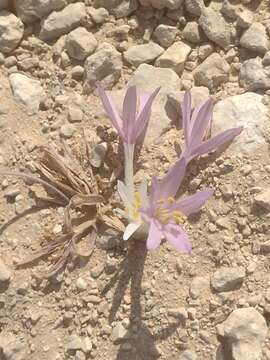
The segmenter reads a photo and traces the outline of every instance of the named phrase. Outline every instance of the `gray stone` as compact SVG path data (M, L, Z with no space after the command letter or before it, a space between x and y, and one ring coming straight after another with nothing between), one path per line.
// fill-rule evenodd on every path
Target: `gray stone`
M137 8L138 4L137 0L94 0L92 5L96 8L100 8L101 7L105 8L112 14L117 18L127 17L128 16L134 12Z
M124 53L124 58L127 62L136 67L137 67L141 64L146 63L150 63L152 62L165 51L164 50L163 48L157 44L153 42L148 42L150 43L140 45L136 45L131 47L125 52Z
M127 332L127 331L121 323L117 323L119 324L116 324L112 331L111 338L111 339L113 343L117 343L122 341L126 338Z
M206 87L197 87L195 86L190 89L192 100L192 108L196 106L197 106L203 102L206 102L209 98L209 89ZM182 115L182 110L181 106L183 102L185 91L178 91L174 92L170 92L168 95L168 105L172 106L176 112L177 113L177 117L181 117Z
M158 139L164 130L170 124L171 120L176 120L170 116L167 112L166 106L167 100L167 94L171 92L176 91L180 89L180 80L176 73L172 69L160 68L145 64L141 64L135 72L133 76L128 83L128 86L136 85L139 91L144 92L152 92L156 88L160 86L161 88L159 93L152 106L151 120L148 127L147 134L145 139L146 143L150 143L154 140Z
M77 122L81 122L83 119L83 115L84 115L82 110L78 107L72 106L70 106L68 112L68 120L72 123Z
M187 11L193 15L195 15L200 16L201 14L202 9L205 7L204 2L204 0L185 0L185 4Z
M197 23L198 22L193 21L192 22L188 22L184 28L182 34L185 39L190 42L196 44L198 44L202 42L202 31Z
M19 103L25 106L28 113L33 114L38 112L41 101L45 96L45 93L39 81L30 78L25 75L18 73L14 73L9 76L9 80L15 100Z
M22 39L24 31L24 26L21 20L18 18L13 14L7 11L3 10L4 11L0 11L0 52L7 54L11 53L19 44Z
M86 290L88 285L88 284L83 278L79 277L76 281L76 286L77 290L82 291Z
M242 267L226 268L224 267L214 273L211 277L211 285L214 290L218 292L231 291L237 289L242 283L246 276L245 269Z
M183 42L179 41L177 42L176 42L171 46L156 60L155 64L157 67L164 68L172 68L177 74L181 75L184 69L185 63L191 50L191 47Z
M104 161L107 151L107 143L104 142L104 143L97 144L92 151L90 157L90 162L92 166L96 168L100 168L102 165Z
M210 291L210 282L209 278L205 277L197 276L191 281L190 288L190 294L193 299L196 299L204 293L206 292L206 293Z
M245 48L252 51L263 54L269 49L269 43L264 25L258 22L254 22L244 33L241 37L240 40L240 45Z
M94 23L99 24L101 24L107 21L109 16L109 13L107 9L101 7L96 9L94 8L89 9L89 13Z
M196 85L207 86L210 90L216 87L222 83L227 81L229 77L229 73L230 67L228 63L217 53L213 53L202 62L193 72L194 79Z
M188 319L188 314L185 308L183 307L179 307L177 308L173 308L168 310L168 315L172 317L176 318L184 322Z
M75 128L72 124L66 123L67 124L63 124L60 129L60 136L62 136L62 137L67 139L72 137L73 134L75 130Z
M214 47L210 44L204 44L206 45L202 45L199 47L198 54L199 59L203 60L207 58L208 56L214 52Z
M57 10L61 10L63 7L67 5L67 0L15 0L15 7L18 17L25 23L29 24L34 22L39 19L41 19L53 11Z
M239 80L241 86L250 91L262 89L266 89L270 88L270 66L266 67L263 67L262 60L258 57L244 61L240 69Z
M161 24L155 29L154 34L154 35L157 41L162 47L166 48L173 44L174 41L178 32L178 31L177 27L172 26L163 24Z
M265 210L265 211L270 212L270 189L266 189L266 190L258 194L254 197L254 202Z
M260 252L264 254L269 254L270 252L270 241L266 241L266 242L260 244Z
M230 44L232 39L232 29L231 27L218 12L210 8L204 8L201 13L199 20L199 24L203 30L208 39L212 41L218 45L223 48L227 48Z
M11 272L8 268L4 263L2 259L0 257L0 283L7 282L10 280L11 276Z
M82 79L82 78L84 74L84 68L82 66L78 65L77 65L72 68L71 73L72 78L78 80Z
M196 353L191 350L185 350L185 351L181 353L178 359L179 360L197 360L197 356Z
M252 24L253 20L253 13L247 9L242 9L237 15L237 26L241 28L247 28Z
M0 335L0 354L2 355L1 359L6 360L26 360L26 349L24 345L13 336L11 335L2 335L4 334Z
M97 237L96 244L97 247L103 249L103 250L107 250L115 248L119 240L119 232L115 231L114 229L108 228L101 234Z
M85 60L86 57L94 52L98 44L96 39L94 35L86 30L86 29L82 27L79 27L69 33L66 38L66 48L69 55L73 58L77 60L81 61Z
M72 354L73 354L77 351L75 350L82 350L83 346L83 344L82 340L79 336L75 335L72 335L69 340L67 344L65 349L67 353Z
M111 88L118 80L120 78L122 66L122 60L121 53L116 50L114 46L108 43L102 43L97 49L95 53L89 56L86 60L84 65L85 69L85 73L84 90L87 93L91 92L95 87L96 81L102 81L105 88Z
M145 6L152 6L153 8L160 9L167 8L172 10L176 10L177 9L182 5L183 1L184 0L139 0L142 5Z
M86 9L84 3L78 2L79 3L70 4L62 10L57 12L55 11L51 13L48 17L41 22L41 30L39 35L41 40L47 41L52 40L61 36L62 35L66 34L81 24L82 20L86 17Z
M231 351L232 357L235 360L262 360L262 346L266 338L267 332L267 325L263 316L256 310L250 307L250 308L237 309L232 312L222 325L223 331L223 337L222 341L225 345L226 351Z

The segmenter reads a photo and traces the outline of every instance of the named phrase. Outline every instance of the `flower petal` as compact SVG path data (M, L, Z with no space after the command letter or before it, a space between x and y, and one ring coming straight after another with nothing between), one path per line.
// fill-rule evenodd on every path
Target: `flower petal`
M214 100L210 99L204 103L199 109L199 111L194 111L192 115L192 125L193 123L192 129L191 140L189 146L193 148L195 146L199 145L202 140L203 136L210 121L212 117L213 109L213 101Z
M132 129L135 124L136 116L137 96L136 88L137 87L133 86L128 88L124 99L123 106L123 115L122 113L123 121L123 130L125 137L125 138L129 140L130 134L132 133Z
M168 207L169 212L176 210L180 210L185 216L188 216L193 213L198 212L207 200L213 195L214 191L211 189L206 189L208 190L199 191L193 195L177 201Z
M160 244L163 236L162 232L158 229L156 220L154 219L153 218L150 224L150 227L146 244L148 250L155 250Z
M143 98L143 103L141 107L140 105L140 110L137 118L131 133L130 137L131 141L135 142L136 140L146 127L149 120L151 109L152 104L160 89L161 88L157 88L155 91L148 96L148 98L144 97Z
M112 100L108 94L106 92L99 81L96 84L103 106L113 125L117 131L119 135L119 136L123 138L124 136L122 129L123 123L122 125L122 120Z
M136 231L137 230L138 230L141 225L141 223L138 223L132 222L128 224L123 235L123 240L128 240Z
M126 208L129 208L132 204L132 199L125 184L122 181L118 180L117 185L117 189L120 196Z
M160 181L160 195L159 199L166 199L169 197L174 197L177 192L184 177L187 164L186 158L181 156L179 160L170 168L168 172Z
M196 148L195 147L191 155L193 157L202 155L218 149L218 148L223 146L225 144L229 143L237 136L242 132L243 128L244 127L236 127L238 128L233 128L225 131L204 142Z
M142 204L144 205L148 198L147 193L147 181L145 177L140 184L138 191L140 195Z
M182 227L176 224L168 223L170 224L165 225L163 229L163 234L164 232L165 237L169 243L178 250L183 252L190 253L192 249L192 247L189 241L188 240L188 236L187 234Z
M189 132L190 128L191 112L191 95L190 91L186 91L184 95L184 99L181 108L182 106L182 125L184 133L185 140L188 146L189 142Z

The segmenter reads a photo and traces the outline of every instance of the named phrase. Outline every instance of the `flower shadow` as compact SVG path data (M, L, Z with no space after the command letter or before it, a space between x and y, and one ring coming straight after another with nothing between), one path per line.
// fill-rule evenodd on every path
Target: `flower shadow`
M145 247L145 242L135 241L130 243L128 252L120 266L119 270L105 287L102 293L104 294L115 286L115 289L109 316L109 322L112 323L115 319L122 302L124 295L130 286L130 302L129 325L127 332L123 339L119 342L119 346L116 359L119 360L126 360L127 358L134 360L154 360L159 358L160 354L157 345L157 343L167 338L173 334L181 324L180 320L163 328L159 328L157 332L153 333L149 328L144 320L145 316L142 303L142 294L143 296L142 282L145 264L148 252ZM127 353L127 343L130 345Z

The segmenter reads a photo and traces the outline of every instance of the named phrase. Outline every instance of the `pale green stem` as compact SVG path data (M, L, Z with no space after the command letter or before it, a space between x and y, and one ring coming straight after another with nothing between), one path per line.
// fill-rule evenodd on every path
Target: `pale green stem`
M125 184L132 199L133 201L134 189L134 178L133 180L134 172L133 166L134 158L134 144L132 144L124 143L124 147L125 167Z

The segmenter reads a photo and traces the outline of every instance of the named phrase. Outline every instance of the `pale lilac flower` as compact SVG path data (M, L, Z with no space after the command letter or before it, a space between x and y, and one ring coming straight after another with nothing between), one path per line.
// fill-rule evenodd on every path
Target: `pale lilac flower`
M198 156L217 150L226 144L231 142L234 138L242 132L243 127L238 127L227 130L209 139L204 141L204 136L211 120L212 120L214 101L210 99L192 109L191 106L191 95L190 91L185 91L184 100L182 106L182 122L185 141L185 145L183 151L182 156L186 158L187 162Z
M145 130L148 124L150 116L152 104L160 89L159 87L152 94L141 94L138 99L136 87L134 86L129 87L124 98L122 115L119 114L112 100L98 81L97 83L97 88L104 107L112 123L122 140L124 146L125 164L125 184L129 193L129 197L133 199L134 195L133 169L134 151L135 143Z
M160 244L162 239L165 239L178 250L190 253L191 251L191 245L188 240L188 236L184 228L184 224L188 216L199 211L204 204L213 194L213 190L209 189L202 191L200 191L193 195L182 199L175 200L173 196L175 187L179 187L179 181L177 185L170 183L173 185L171 195L168 190L169 186L164 187L165 181L160 181L154 177L152 180L152 187L148 205L146 208L141 210L143 220L148 223L149 231L146 244L148 250L155 250Z
M116 209L128 222L123 238L126 240L136 232L145 227L138 209L147 201L147 185L144 181L137 190L134 185L134 172L133 168L135 144L139 137L143 134L147 127L150 116L152 104L160 89L159 87L152 94L141 94L138 98L136 87L132 86L128 88L123 103L123 109L122 114L119 114L112 100L98 81L97 88L103 105L113 125L117 131L123 143L124 148L125 178L124 182L118 181L117 185L119 194L125 206L125 210Z

